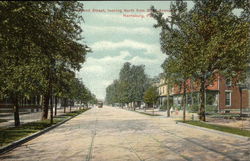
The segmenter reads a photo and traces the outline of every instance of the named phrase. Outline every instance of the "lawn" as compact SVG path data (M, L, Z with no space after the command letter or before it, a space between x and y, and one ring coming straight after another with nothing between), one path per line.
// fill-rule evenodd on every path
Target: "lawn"
M0 123L3 122L7 122L7 120L5 119L0 119Z
M49 118L48 120L37 121L24 124L19 127L15 127L5 128L0 129L0 147L1 147L25 137L31 134L39 131L51 126ZM53 124L55 124L65 120L70 117L78 115L86 111L87 110L83 109L81 110L75 111L67 113L66 114L54 117L54 121Z
M150 113L144 112L134 111L136 112L147 115L152 116L160 116L162 115Z
M226 126L218 125L209 124L205 122L197 121L185 121L185 123L192 125L198 126L202 127L216 130L224 132L226 132L239 135L243 136L250 137L250 131L237 128L230 127Z

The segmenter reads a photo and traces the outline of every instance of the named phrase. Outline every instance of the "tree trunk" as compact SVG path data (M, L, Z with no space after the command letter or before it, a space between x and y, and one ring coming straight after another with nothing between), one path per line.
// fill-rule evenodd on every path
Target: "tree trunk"
M21 106L23 109L24 105L24 100L23 102L24 98L22 96L21 101Z
M154 102L153 104L153 112L152 110L154 116Z
M43 99L43 103L44 101L42 108L42 120L48 119L48 113L49 105L49 101L50 95L49 97L49 92L48 92L44 95Z
M69 104L70 108L70 113L71 111L71 100Z
M14 98L13 99L14 111L14 115L15 127L20 126L20 122L19 111L18 98L16 97Z
M168 91L167 98L167 117L170 117L170 108L171 110L170 105L170 99L169 94L170 94L169 90L170 90L168 85L168 89L167 93Z
M55 95L55 117L57 114L57 107L58 99Z
M63 103L64 113L66 113L66 100L67 99L63 98Z
M242 117L242 90L239 86L240 96L240 117Z
M200 96L200 102L201 100L200 104L199 119L202 121L206 121L205 114L205 80L203 77L201 81Z
M182 104L183 108L183 120L185 123L186 119L186 80L184 81L183 92Z
M191 88L191 105L192 107L194 103L193 96L193 83L192 79L190 84Z
M50 104L50 111L51 109L50 114L50 124L53 124L53 96L51 95L50 99L51 97Z
M141 101L139 101L138 104L139 110L141 107Z

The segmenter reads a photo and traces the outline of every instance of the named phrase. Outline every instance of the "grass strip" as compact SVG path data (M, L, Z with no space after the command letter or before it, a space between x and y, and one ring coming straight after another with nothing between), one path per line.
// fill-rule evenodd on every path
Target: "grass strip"
M1 128L0 131L0 147L11 143L27 136L34 133L44 129L50 126L52 126L52 124L50 124L50 120L48 119L46 120L36 121L23 124L21 126L17 127ZM54 116L53 124L56 124L65 120L69 118L80 114L86 111L88 109L80 109L82 110L74 111L70 112L63 115L58 116Z
M143 112L135 111L135 112L147 115L152 116L162 116L158 114L153 114L145 112Z
M182 122L184 121L178 121L180 122L196 126L204 127L205 128L212 129L224 132L235 134L243 136L250 137L250 131L238 128L236 128L220 125L209 124L205 122L197 121L188 121Z
M0 123L5 122L9 121L5 119L0 119Z

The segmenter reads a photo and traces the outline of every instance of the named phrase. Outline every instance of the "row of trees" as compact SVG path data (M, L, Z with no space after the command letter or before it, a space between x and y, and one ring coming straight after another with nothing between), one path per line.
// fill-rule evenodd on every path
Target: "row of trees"
M194 7L190 11L187 7L187 3L182 1L177 1L171 4L171 16L167 18L164 18L162 13L158 12L153 6L151 16L158 22L154 27L161 27L160 42L162 51L168 56L162 66L165 72L165 76L169 85L179 84L183 89L183 101L185 103L187 83L186 85L187 80L192 80L198 84L200 91L200 107L199 114L200 120L205 121L205 92L208 86L216 79L216 75L221 74L227 79L231 79L236 84L245 79L247 68L249 62L250 44L250 25L249 21L250 13L250 4L246 1L229 1L219 0L215 1L199 0L194 0ZM184 105L184 119L185 121L185 104Z
M119 103L123 106L132 102L135 104L136 102L138 106L140 106L140 102L143 101L144 92L145 92L150 85L150 80L146 74L145 73L145 66L143 65L132 65L128 62L126 62L121 69L119 74L119 78L118 80L114 80L114 82L106 88L106 102L109 104Z
M20 126L19 111L19 103L21 99L30 97L36 95L43 95L42 119L47 119L49 106L53 96L84 101L88 100L93 96L75 76L74 71L81 69L81 64L85 62L85 55L91 50L85 45L80 43L82 30L80 26L83 19L77 11L83 8L82 4L78 2L60 2L62 1L44 2L41 1L37 2L25 2L21 3L17 2L0 2L0 63L0 95L1 99L5 98L9 98L14 105L15 126Z

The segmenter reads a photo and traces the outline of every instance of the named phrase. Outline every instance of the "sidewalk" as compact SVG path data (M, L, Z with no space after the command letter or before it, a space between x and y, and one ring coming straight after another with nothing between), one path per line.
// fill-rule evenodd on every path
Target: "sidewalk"
M167 117L167 111L159 111L159 109L147 109L146 111L143 109L136 109L136 111L150 114L153 114ZM170 118L174 119L175 120L182 120L183 118L183 111L181 110L179 111L171 111ZM198 114L196 113L190 113L186 112L186 119L188 120L192 120L192 116L194 119L194 120L198 120Z
M211 118L210 116L206 116L207 123L216 125L229 126L227 127L239 128L247 130L250 130L250 118L246 118L245 120L239 120L227 119L219 118L221 119L215 118ZM147 109L145 112L144 109L136 109L137 112L140 112L145 113L158 115L167 117L167 111L159 111L158 109L154 109L154 111L153 113L153 109ZM171 115L170 113L170 118L171 118L176 121L178 120L182 120L183 118L183 111L181 110L179 111L172 111ZM193 120L199 120L198 114L196 113L190 113L186 112L186 120L192 120L192 116L193 118Z
M41 111L39 112L34 112L26 114L20 114L20 118L21 124L30 122L37 121L41 119L41 115L42 113ZM7 122L0 122L0 128L10 127L14 126L14 114L10 115L12 116L5 116L0 118L0 119L7 120ZM64 114L64 110L63 108L59 108L58 110L57 108L57 115L59 116ZM77 108L79 107L72 107L72 111L76 109ZM66 112L69 112L69 108L66 108ZM48 115L49 117L50 119L50 109Z

